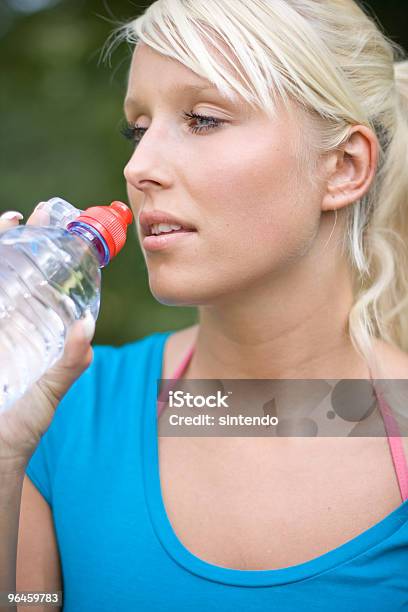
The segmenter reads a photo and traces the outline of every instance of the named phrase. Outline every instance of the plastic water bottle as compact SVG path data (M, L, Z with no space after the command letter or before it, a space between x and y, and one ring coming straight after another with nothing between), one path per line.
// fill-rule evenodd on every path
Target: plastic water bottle
M47 225L23 225L14 227L0 234L0 412L8 408L62 356L68 328L78 319L91 315L96 322L100 306L101 271L125 244L127 227L133 220L132 212L124 203L116 201L107 206L95 206L82 211L59 197L39 204L37 209L47 212L49 220Z

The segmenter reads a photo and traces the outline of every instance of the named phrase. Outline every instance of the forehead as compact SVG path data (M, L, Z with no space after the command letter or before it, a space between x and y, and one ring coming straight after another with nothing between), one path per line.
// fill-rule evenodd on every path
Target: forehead
M209 80L190 69L176 59L165 56L144 44L139 44L133 54L128 77L128 84L125 107L144 107L149 99L154 99L158 96L165 98L169 101L173 98L186 94L193 96L203 94L210 99L219 100L242 105L243 99L234 92L227 94L221 93L217 86Z
M169 57L157 52L146 44L140 43L134 50L130 67L128 81L128 88L137 87L144 87L150 83L154 83L157 86L173 84L175 81L185 83L193 87L201 88L205 87L210 88L216 87L208 80L195 73L177 60Z

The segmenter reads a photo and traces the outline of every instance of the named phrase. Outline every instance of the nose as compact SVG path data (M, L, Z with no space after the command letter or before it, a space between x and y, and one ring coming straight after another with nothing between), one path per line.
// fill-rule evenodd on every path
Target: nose
M149 189L159 189L161 185L161 181L150 171L145 167L143 168L132 162L133 157L126 165L123 172L126 182L138 191L144 192Z
M169 143L165 143L162 134L154 133L151 127L148 132L144 135L142 141L138 144L123 171L124 177L128 184L137 190L144 192L148 190L157 190L167 186L169 182L169 177L167 176L168 164L164 164L164 160L169 158L168 152L169 148Z

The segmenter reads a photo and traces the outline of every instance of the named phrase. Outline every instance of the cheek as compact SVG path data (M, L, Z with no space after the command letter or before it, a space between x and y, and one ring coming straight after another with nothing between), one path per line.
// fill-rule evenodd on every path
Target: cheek
M269 141L259 132L256 138L239 142L220 145L219 150L223 152L207 167L207 171L190 184L200 184L200 195L196 194L195 199L202 203L200 207L205 216L205 235L208 239L208 250L212 258L226 257L228 262L234 260L233 254L245 253L245 258L241 263L244 268L251 269L255 266L269 266L292 259L305 250L316 230L319 218L319 205L318 200L305 176L299 174L296 154L281 142L287 143L286 135L280 135L278 143ZM203 181L203 175L211 178Z

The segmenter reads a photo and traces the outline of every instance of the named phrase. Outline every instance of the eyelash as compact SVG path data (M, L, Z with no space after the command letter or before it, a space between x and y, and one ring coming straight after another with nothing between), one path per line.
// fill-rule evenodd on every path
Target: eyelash
M199 133L206 132L209 130L218 128L226 122L222 120L211 116L202 115L192 112L183 112L182 114L183 118L189 121L193 120L206 121L211 122L210 125L207 125L189 128L194 133ZM142 128L127 122L120 130L123 136L127 139L133 141L138 144L148 128Z

